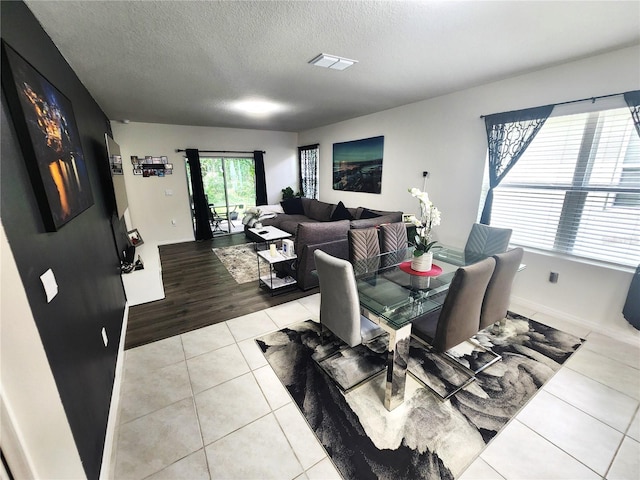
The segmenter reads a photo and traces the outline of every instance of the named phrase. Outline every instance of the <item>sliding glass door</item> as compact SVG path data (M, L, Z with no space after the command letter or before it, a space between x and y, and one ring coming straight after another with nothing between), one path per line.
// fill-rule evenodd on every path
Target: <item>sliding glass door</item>
M242 218L246 209L255 205L256 193L255 166L253 158L219 157L200 157L202 180L210 211L210 222L213 234L217 235L243 232ZM187 163L188 184L191 185L191 173Z

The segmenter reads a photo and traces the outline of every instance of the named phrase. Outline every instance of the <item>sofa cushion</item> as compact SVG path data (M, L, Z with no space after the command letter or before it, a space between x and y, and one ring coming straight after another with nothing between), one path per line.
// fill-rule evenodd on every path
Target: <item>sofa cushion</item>
M347 219L333 222L299 223L297 228L295 241L296 245L296 252L301 254L303 246L316 244L335 240L346 239L348 230L350 229L350 223Z
M352 229L357 229L374 227L378 226L382 224L400 222L402 217L402 212L387 212L387 214L381 215L374 218L368 218L370 219L362 218L357 220L353 220L349 223Z
M352 214L349 211L344 205L341 200L336 206L331 215L331 221L342 220L352 220L353 218Z
M319 201L314 199L309 202L309 210L307 215L309 218L323 222L331 221L331 212L334 206L333 204L328 203Z
M359 219L370 219L375 218L380 216L380 214L365 208L363 208L359 217Z
M301 197L296 197L288 199L282 201L281 204L285 213L286 214L301 215L305 214Z
M313 220L301 215L286 215L284 219L280 223L277 227L293 235L295 235L297 231L298 224L305 223L318 223L317 221Z

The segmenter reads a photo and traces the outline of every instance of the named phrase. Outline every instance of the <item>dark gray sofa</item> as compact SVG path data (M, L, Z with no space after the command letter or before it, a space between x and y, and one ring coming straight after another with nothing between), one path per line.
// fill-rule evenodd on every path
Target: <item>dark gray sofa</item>
M370 210L362 207L354 208L346 208L342 205L331 204L313 199L301 198L294 202L294 206L288 209L285 201L283 207L288 211L295 212L279 214L272 218L263 220L261 225L272 225L295 236L294 243L297 260L292 266L293 271L286 272L295 277L301 289L307 290L318 285L318 278L311 273L315 268L314 251L318 249L339 258L348 259L348 247L347 232L352 229L375 227L382 224L402 221L402 212ZM245 233L249 239L258 240L245 227ZM346 216L345 210L353 219L337 219Z

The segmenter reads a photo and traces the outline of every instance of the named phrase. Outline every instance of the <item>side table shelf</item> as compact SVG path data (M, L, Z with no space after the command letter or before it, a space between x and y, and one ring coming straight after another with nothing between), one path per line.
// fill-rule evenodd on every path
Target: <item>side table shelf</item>
M288 256L284 255L281 250L276 250L276 255L272 255L270 250L263 250L261 251L257 251L259 286L268 289L273 295L277 291L287 287L295 286L297 282L295 278L288 276L283 278L279 278L274 270L274 266L279 263L287 262L296 260L297 256L293 255ZM269 266L269 270L265 273L261 272L261 259L265 261Z

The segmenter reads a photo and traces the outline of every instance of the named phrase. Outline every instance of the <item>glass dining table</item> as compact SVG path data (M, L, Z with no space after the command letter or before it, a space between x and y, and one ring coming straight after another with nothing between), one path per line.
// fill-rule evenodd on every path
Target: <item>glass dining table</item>
M389 339L384 404L389 412L404 402L404 398L412 322L441 308L454 275L458 267L474 263L486 257L478 255L465 255L463 251L447 246L434 251L434 266L430 272L415 272L410 267L410 262L413 252L411 248L353 262L354 269L362 314L389 333Z

